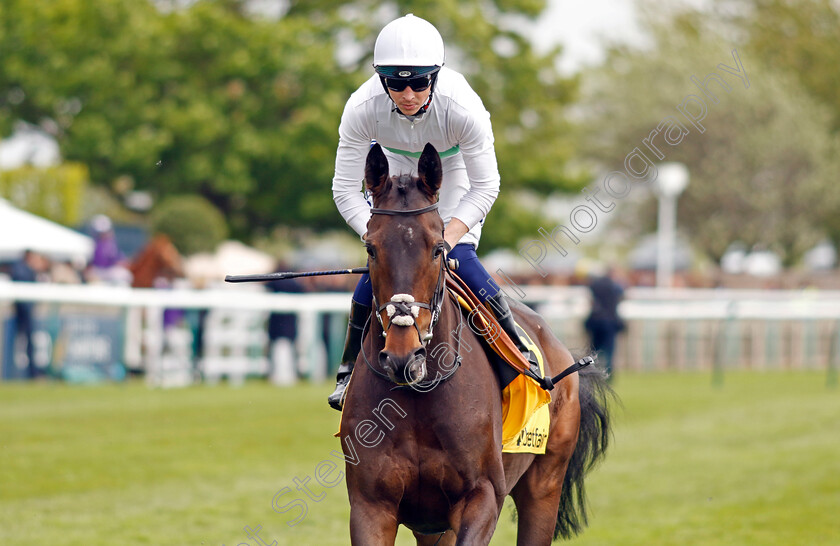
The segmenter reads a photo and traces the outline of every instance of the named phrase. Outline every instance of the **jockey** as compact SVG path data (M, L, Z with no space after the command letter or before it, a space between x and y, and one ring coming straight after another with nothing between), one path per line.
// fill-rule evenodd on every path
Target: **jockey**
M347 223L364 239L372 205L360 190L359 183L363 178L366 156L374 141L381 145L393 172L417 172L418 160L426 143L431 143L440 153L444 179L439 194L439 212L445 224L444 238L449 257L459 260L458 274L478 297L492 308L502 327L534 367L536 363L516 332L510 308L498 286L477 258L476 252L484 220L499 192L500 182L490 117L481 100L461 74L444 66L444 45L441 35L431 23L410 14L390 22L382 29L375 43L373 65L376 73L352 94L345 107L339 129L339 141L332 190L337 208ZM335 391L328 397L329 405L340 410L343 405L346 387L361 347L363 328L372 311L372 289L369 277L366 273L359 281L352 299L349 325Z

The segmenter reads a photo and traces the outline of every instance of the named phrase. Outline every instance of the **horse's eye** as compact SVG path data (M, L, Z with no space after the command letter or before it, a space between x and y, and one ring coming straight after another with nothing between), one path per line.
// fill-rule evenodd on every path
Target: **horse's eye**
M435 259L439 258L442 254L444 250L443 245L439 245L435 248L433 257Z
M375 249L374 249L372 245L368 244L365 245L368 256L372 259L374 259L376 255Z

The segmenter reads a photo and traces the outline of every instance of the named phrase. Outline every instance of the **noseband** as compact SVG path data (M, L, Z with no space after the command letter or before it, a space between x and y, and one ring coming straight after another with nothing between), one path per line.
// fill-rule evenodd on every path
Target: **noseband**
M382 326L382 334L384 338L393 324L402 325L413 325L417 331L419 340L424 347L433 336L433 330L438 321L443 301L445 287L444 283L447 266L446 260L441 257L441 265L434 293L432 299L429 303L414 301L411 296L402 294L393 296L391 300L379 306L374 295L373 300L377 318ZM403 210L374 208L370 209L371 214L394 216L414 216L437 210L438 202L426 207L415 209ZM428 331L425 335L421 333L419 327L414 319L418 316L419 308L427 309L431 314L431 319ZM386 327L382 320L381 313L384 309L390 321Z

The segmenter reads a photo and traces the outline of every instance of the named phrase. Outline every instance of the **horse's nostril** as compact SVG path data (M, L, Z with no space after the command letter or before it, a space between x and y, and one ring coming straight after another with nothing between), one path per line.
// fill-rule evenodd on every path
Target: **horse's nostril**
M425 361L426 357L426 351L424 347L420 347L413 351L410 361L413 366L416 363L421 363Z
M382 368L386 370L393 369L393 365L392 360L389 354L385 351L381 351L379 354L379 362Z
M383 350L378 355L379 363L383 371L396 382L404 382L411 383L424 379L426 372L426 351L424 347L418 347L406 355L402 356L397 356Z

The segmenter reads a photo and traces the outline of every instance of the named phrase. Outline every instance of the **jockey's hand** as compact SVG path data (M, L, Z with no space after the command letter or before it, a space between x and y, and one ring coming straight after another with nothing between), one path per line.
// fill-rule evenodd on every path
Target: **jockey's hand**
M444 230L444 244L445 248L444 255L444 259L448 261L449 260L448 255L452 248L456 246L463 236L469 231L469 227L463 222L457 218L452 218ZM457 263L450 263L450 269L457 269Z
M444 263L449 269L454 271L458 270L459 266L459 261L454 258L449 259L449 254L452 249L449 243L444 239L443 246L444 248L443 253L443 257Z

